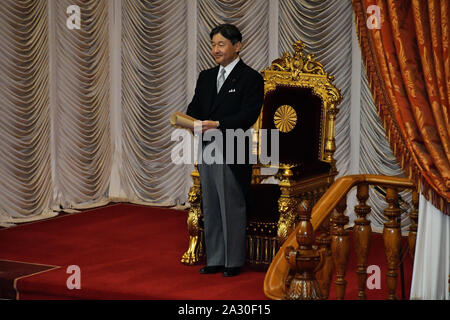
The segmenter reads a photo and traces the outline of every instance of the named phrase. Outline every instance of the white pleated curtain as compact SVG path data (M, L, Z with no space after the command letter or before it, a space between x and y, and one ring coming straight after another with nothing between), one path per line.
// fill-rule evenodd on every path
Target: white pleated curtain
M2 116L0 118L0 211L2 224L14 217L39 216L43 215L47 216L50 212L52 189L50 138L50 111L48 107L49 95L49 68L48 29L47 9L45 1L6 1L1 3L0 18L0 107Z
M259 71L285 51L292 51L292 43L300 39L334 77L343 97L336 123L336 157L339 176L356 173L402 174L391 152L371 99L362 67L354 30L351 1L238 0L234 1L190 0L167 1L121 0L15 0L2 1L0 39L2 80L1 96L2 120L0 144L6 155L0 161L1 182L0 197L1 221L5 224L38 218L56 211L92 207L115 201L171 206L182 205L186 203L192 165L174 165L171 161L171 150L174 145L168 120L172 112L185 110L192 96L198 72L215 64L210 54L209 32L213 26L225 22L236 24L243 34L242 60ZM382 211L386 205L382 196L383 190L372 190L370 204L374 207L371 216L373 228L381 230L384 219ZM71 30L65 25L68 18L67 7L75 4L81 8L81 30ZM354 196L348 197L348 213L353 221ZM404 229L409 222L405 213L403 223Z
M172 129L169 124L169 117L175 111L179 111L186 107L187 91L186 84L188 59L186 55L187 13L187 1L122 1L122 140L122 168L120 175L122 184L126 197L134 202L170 205L185 202L188 190L188 177L185 167L174 165L171 161L171 149L173 145L171 138Z
M48 2L52 13L51 28L52 35L50 69L51 97L49 105L51 113L52 133L51 137L53 146L52 157L54 162L53 181L53 203L64 208L78 208L101 204L107 202L111 165L111 130L109 117L110 97L110 66L108 12L108 0L92 0L88 1L57 0ZM67 17L66 8L74 4L80 7L83 26L80 30L70 30L66 24Z

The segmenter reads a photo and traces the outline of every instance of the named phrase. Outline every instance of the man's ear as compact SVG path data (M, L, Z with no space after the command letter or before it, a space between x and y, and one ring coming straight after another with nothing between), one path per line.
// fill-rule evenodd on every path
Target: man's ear
M235 48L237 53L240 53L242 47L242 43L239 41L235 43L234 46Z

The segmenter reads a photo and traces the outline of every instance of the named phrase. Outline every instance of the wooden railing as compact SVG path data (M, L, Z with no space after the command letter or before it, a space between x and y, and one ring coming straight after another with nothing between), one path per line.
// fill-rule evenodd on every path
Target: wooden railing
M344 227L350 219L344 214L346 209L347 193L356 185L359 204L354 207L357 218L354 222L353 233L357 262L357 271L359 292L358 299L366 299L365 289L367 276L367 260L372 230L367 216L372 209L365 203L369 197L369 186L373 185L385 187L387 207L384 211L387 221L384 225L383 236L388 270L386 276L389 293L388 299L396 299L397 268L399 264L401 247L401 231L399 219L401 214L401 210L398 205L398 192L404 189L412 189L412 202L413 208L410 213L411 224L409 230L408 242L410 247L410 252L414 254L417 229L418 213L418 195L416 187L409 179L375 175L353 175L338 178L311 210L310 203L306 200L299 206L300 214L300 221L295 229L284 243L273 260L267 272L264 283L264 293L268 298L277 300L286 299L328 299L332 276L334 271L336 276L335 282L337 299L344 299L346 286L345 278L350 244L348 232ZM321 234L317 239L313 238L319 227L328 231Z

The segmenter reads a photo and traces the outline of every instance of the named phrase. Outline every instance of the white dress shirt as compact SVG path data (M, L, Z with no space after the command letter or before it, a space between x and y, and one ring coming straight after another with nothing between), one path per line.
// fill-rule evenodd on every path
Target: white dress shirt
M220 65L220 66L217 78L218 79L221 73L222 69L225 69L225 76L224 74L225 80L226 80L228 76L232 71L238 62L239 62L240 58L241 57L238 57L230 63L225 67L224 67Z
M225 82L228 76L232 71L241 58L239 57L238 57L230 63L225 67L224 67L221 65L220 64L218 75L216 81L220 76L223 68L225 71L224 78L225 78L224 82ZM220 122L216 120L217 128L220 126Z

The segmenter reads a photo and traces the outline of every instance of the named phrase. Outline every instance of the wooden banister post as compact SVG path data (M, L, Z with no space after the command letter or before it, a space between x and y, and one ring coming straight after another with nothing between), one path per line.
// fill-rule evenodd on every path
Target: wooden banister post
M333 223L331 239L331 247L334 264L336 272L336 278L335 282L336 286L336 298L340 300L344 299L345 295L346 284L345 275L348 261L349 247L349 240L348 233L343 227L348 223L349 219L344 213L347 206L346 203L346 196L344 196L336 207L337 214L333 218L332 223Z
M394 188L388 187L386 191L386 200L388 207L383 211L388 220L384 225L383 234L388 271L386 276L389 293L388 299L393 300L397 299L396 295L397 277L397 271L400 259L401 239L401 233L399 219L402 210L398 206L398 191Z
M416 240L417 236L418 222L418 211L419 199L419 195L417 190L413 190L412 193L412 203L413 207L410 213L410 218L411 222L409 230L408 238L408 242L409 250L411 257L414 259Z
M300 211L299 218L300 218L298 231L296 235L296 239L299 247L295 250L291 245L285 249L285 256L291 268L295 270L295 274L288 287L286 292L285 299L292 300L315 300L322 299L320 288L315 276L315 272L323 265L321 257L318 251L313 249L314 237L314 233L312 225L310 221L311 213L311 205L309 200L303 200L299 206Z
M323 297L323 299L328 299L329 295L331 282L334 269L333 260L331 250L331 239L329 231L330 227L328 224L328 231L322 233L317 237L316 242L319 248L319 250L323 251L325 262L324 260L324 265L322 269L316 273L316 277L319 283Z
M370 248L370 240L372 232L370 222L365 216L370 213L371 209L366 203L366 202L369 197L369 188L368 184L364 183L357 186L357 197L359 204L355 206L355 213L358 217L354 222L355 224L353 232L357 263L358 290L358 299L366 299L366 295L365 291L367 278L367 265L368 255Z

